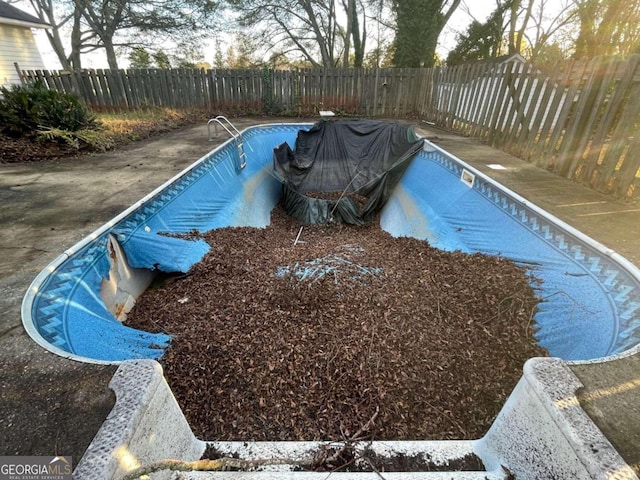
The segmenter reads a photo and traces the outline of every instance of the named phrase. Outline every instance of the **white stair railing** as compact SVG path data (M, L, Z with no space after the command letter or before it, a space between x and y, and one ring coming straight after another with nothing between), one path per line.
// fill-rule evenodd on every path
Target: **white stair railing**
M241 132L225 117L220 115L208 121L207 126L209 138L209 142L218 138L218 132L217 128L219 124L234 140L238 152L239 162L238 166L241 171L246 165L246 155L244 149L244 141ZM214 127L214 134L212 137L211 126L212 124Z

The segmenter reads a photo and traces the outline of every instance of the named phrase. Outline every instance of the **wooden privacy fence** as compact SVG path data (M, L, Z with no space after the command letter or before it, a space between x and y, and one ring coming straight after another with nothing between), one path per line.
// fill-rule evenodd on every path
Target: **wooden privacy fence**
M427 72L425 103L418 107L420 115L449 130L483 139L489 144L561 175L578 181L596 190L624 198L639 197L636 187L640 173L640 138L638 134L640 107L640 54L627 58L599 57L589 61L563 61L543 71L530 64L516 61L499 64L478 63L452 68L437 68Z
M423 74L420 69L336 69L266 70L135 69L121 70L38 71L19 71L23 82L42 81L50 88L80 95L91 108L117 110L153 106L176 107L204 107L222 112L239 111L246 113L270 113L304 115L315 114L320 110L329 109L351 114L395 117L399 118L414 114Z
M79 94L93 108L117 110L152 106L208 108L212 114L258 113L312 115L321 110L331 110L354 115L401 118L419 117L451 131L480 138L489 144L602 192L629 199L640 196L636 190L640 164L640 135L636 135L640 112L640 54L625 58L601 57L588 61L564 61L545 69L516 59L500 63L490 62L426 69L356 69L246 70L142 69L118 70L40 71L19 71L23 82L42 80L49 88Z

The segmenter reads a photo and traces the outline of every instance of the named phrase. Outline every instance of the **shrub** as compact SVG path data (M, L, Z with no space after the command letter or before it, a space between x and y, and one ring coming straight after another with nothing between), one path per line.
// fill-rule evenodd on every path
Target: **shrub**
M44 128L65 130L71 132L86 129L95 129L99 127L99 123L83 102L77 96L48 89L39 81L33 84L25 85L15 85L10 88L0 87L0 92L3 97L0 101L0 131L13 136L19 136L32 134Z

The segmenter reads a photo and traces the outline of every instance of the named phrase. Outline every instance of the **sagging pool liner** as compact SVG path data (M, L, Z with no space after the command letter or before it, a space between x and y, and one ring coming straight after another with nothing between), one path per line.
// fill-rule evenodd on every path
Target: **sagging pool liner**
M462 172L471 167L430 145L414 157L380 214L380 226L393 235L425 239L438 248L503 256L531 269L532 274L544 282L535 286L542 301L535 316L536 339L551 355L568 360L589 360L630 351L640 346L640 272L580 233L568 230L545 212L531 206L477 172L472 186L461 181ZM41 273L28 292L23 303L23 321L29 334L45 348L79 359L109 363L130 359L160 357L171 339L166 335L143 332L126 327L105 307L100 296L100 284L109 274L107 235L114 234L133 266L154 269L186 271L214 246L175 236L195 230L203 231L230 226L267 227L272 209L281 197L281 183L273 173L273 150L284 142L293 144L299 130L311 128L307 123L253 127L243 132L248 163L243 172L237 173L237 152L233 144L227 143L201 159L188 170L108 224L80 247L70 249L61 259Z
M417 137L411 126L403 123L357 119L319 121L310 130L299 130L293 150L286 141L274 150L274 172L283 183L282 204L288 214L307 224L324 224L333 220L354 225L363 225L371 222L383 207L414 156L422 149L423 139ZM333 193L338 198L325 198L312 196ZM356 195L363 199L362 205L354 199Z

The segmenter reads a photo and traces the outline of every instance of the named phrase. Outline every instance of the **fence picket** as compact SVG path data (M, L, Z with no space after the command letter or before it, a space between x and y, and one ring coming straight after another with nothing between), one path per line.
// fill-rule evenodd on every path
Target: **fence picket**
M512 148L515 140L521 132L525 125L526 114L528 109L531 91L534 83L535 75L532 75L528 65L523 65L519 73L518 82L514 90L510 90L511 96L511 102L510 109L505 124L504 132L500 137L500 143L508 149Z
M590 71L584 86L579 92L574 103L575 107L565 126L565 133L561 136L558 148L558 158L554 165L554 171L558 173L572 177L579 160L579 156L583 152L578 152L574 149L580 141L580 135L589 125L594 117L594 111L597 111L596 104L599 91L602 83L601 72L604 67L604 60L601 56L593 60L590 65Z
M619 118L610 138L609 147L605 154L599 169L601 173L593 184L594 189L608 193L614 188L620 196L625 189L620 183L632 184L636 177L630 178L625 177L635 175L633 167L634 161L637 169L637 162L639 158L636 154L637 150L631 150L629 145L636 145L637 141L629 141L630 137L639 137L634 130L640 114L640 103L636 100L640 95L640 79L636 68L634 81L628 91L622 104L623 108L619 114ZM623 166L628 162L622 173L623 179L615 181L621 162Z
M548 160L545 153L550 142L550 136L557 123L558 118L563 104L568 101L568 87L575 65L575 61L571 61L554 77L552 77L553 87L549 105L547 110L541 127L538 140L532 152L532 157L536 159L535 162L537 166L546 166Z
M536 105L532 111L532 121L529 128L519 140L520 148L519 154L523 156L524 159L531 160L530 150L532 146L538 139L538 133L541 128L543 120L548 112L548 105L552 94L556 86L553 78L540 72L536 74L537 82L536 88L533 94L533 99ZM557 61L551 70L552 72L556 72L559 66ZM542 96L539 95L542 90Z

